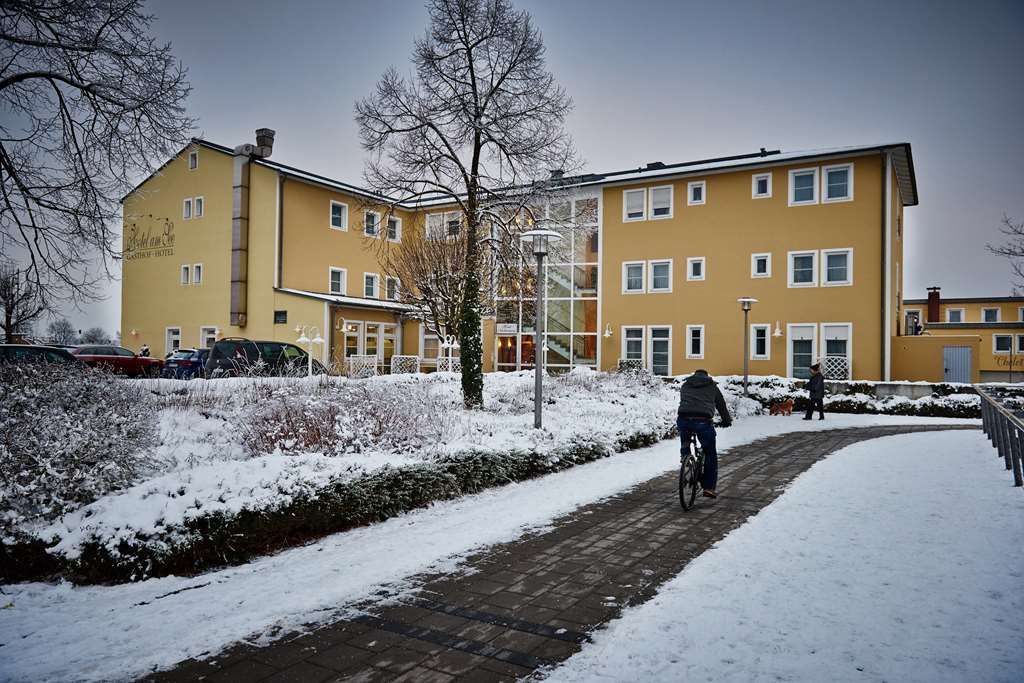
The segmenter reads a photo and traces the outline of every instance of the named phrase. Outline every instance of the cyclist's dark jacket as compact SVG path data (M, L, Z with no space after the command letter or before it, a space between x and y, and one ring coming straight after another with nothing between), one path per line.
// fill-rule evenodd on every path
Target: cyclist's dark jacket
M694 374L684 381L680 390L680 401L677 415L684 417L713 418L716 408L721 417L723 425L729 425L732 421L722 393L708 374Z

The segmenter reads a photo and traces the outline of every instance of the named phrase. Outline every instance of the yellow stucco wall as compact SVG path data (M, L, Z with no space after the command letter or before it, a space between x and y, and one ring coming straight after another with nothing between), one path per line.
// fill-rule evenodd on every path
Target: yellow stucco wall
M881 158L875 155L772 167L772 197L764 199L751 199L752 175L765 169L696 176L673 180L673 218L623 222L623 190L666 185L665 181L603 188L602 265L602 331L610 324L613 336L601 339L601 366L614 368L621 355L622 325L672 325L672 374L684 374L704 366L716 374L743 372L743 316L736 298L749 295L757 299L748 322L780 325L784 338L771 338L770 360L750 360L751 374L787 374L787 324L810 323L826 323L852 323L852 366L855 379L880 379L882 374L882 285L879 274L883 257L881 180L884 176ZM845 163L854 163L854 201L788 207L788 170ZM820 287L820 258L818 287L789 288L787 268L789 251L836 249L853 248L853 286ZM622 294L622 262L673 259L673 288L671 293ZM704 359L686 358L686 326L705 325ZM771 278L751 277L752 254L771 252ZM687 206L687 182L706 179L706 205ZM687 257L706 257L706 280L687 281ZM817 353L824 353L819 339Z

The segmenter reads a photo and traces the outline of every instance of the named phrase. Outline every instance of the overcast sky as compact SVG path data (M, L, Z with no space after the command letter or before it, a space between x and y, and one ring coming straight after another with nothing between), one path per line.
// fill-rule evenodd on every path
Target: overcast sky
M651 161L673 162L756 151L760 147L794 150L900 141L912 143L921 205L906 209L905 296L922 297L926 286L941 285L945 296L1005 296L1011 288L1009 265L985 252L985 242L996 241L1003 213L1024 220L1024 125L1024 2L831 2L706 2L571 0L518 0L543 31L551 71L576 102L567 126L589 171L630 168ZM188 69L193 89L188 108L199 121L198 135L229 146L252 141L256 127L276 129L275 160L350 182L361 183L363 159L353 118L354 101L369 94L389 64L406 73L412 42L425 28L426 12L418 1L288 2L166 0L151 2L157 37L170 41ZM120 283L112 283L108 301L69 315L80 328L97 323L111 330L119 328Z

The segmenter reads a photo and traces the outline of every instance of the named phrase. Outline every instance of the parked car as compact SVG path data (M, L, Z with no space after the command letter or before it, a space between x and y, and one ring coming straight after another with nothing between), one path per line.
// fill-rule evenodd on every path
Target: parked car
M123 347L108 345L81 345L70 351L77 359L91 366L106 369L114 373L132 377L159 377L163 361L159 359L140 356L128 349Z
M164 361L161 377L181 379L190 379L205 376L205 367L211 349L180 349Z
M21 363L35 362L54 363L77 363L76 357L63 348L47 346L15 344L0 344L0 362Z
M304 376L308 370L308 357L306 352L297 346L285 342L252 340L234 337L217 340L210 351L205 368L207 378L253 375L258 376ZM313 374L327 374L327 370L319 361L313 359Z

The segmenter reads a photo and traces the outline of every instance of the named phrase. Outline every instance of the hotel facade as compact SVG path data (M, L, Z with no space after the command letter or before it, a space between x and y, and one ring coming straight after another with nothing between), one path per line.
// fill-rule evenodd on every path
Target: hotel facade
M661 376L681 375L702 367L717 375L742 373L746 338L750 373L805 377L812 362L824 362L830 377L872 380L936 378L912 375L934 372L898 349L899 342L915 343L906 327L902 287L903 209L918 202L910 144L897 143L793 153L771 151L677 164L649 163L643 167L565 179L567 196L541 209L555 222L561 214L592 216L547 268L545 362L552 371L580 366L614 370L622 360L640 364ZM196 139L124 199L123 337L125 345L163 350L207 346L223 336L295 342L297 326L317 326L326 342L314 354L342 368L349 358L375 358L378 370L387 372L395 355L416 356L420 369L435 368L442 345L399 298L400 284L383 272L376 247L382 239L398 243L411 229L440 234L458 229L459 215L439 206L400 204L389 212L387 199L361 188L272 161L273 131L260 129L256 143L232 148ZM504 296L497 288L493 314L483 322L485 371L533 367L533 301ZM757 298L746 325L737 298Z

